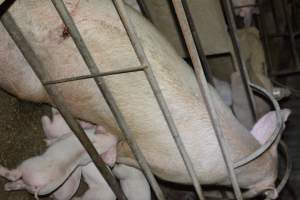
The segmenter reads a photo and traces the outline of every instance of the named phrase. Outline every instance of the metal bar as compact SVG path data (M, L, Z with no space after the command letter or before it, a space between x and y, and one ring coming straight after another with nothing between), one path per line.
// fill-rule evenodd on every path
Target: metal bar
M98 87L110 109L126 139L130 148L149 182L158 199L160 200L164 200L163 194L146 160L134 139L132 132L129 128L111 93L106 85L105 80L101 77L95 77L94 79ZM51 0L53 4L57 10L61 18L65 24L68 28L69 32L75 43L90 72L92 74L100 74L99 70L87 47L82 38L72 18L66 8L62 0ZM142 66L147 66L146 64Z
M253 122L256 121L256 106L253 93L249 85L249 78L245 62L242 57L239 42L238 37L236 33L236 26L234 17L232 7L230 0L221 0L224 9L224 13L227 20L228 26L228 30L231 38L234 51L238 64L239 70L242 80L243 84L247 97L247 98L250 108L253 120Z
M268 37L266 37L266 28L265 17L263 8L262 4L262 0L259 0L259 7L260 13L258 16L258 24L260 32L260 34L264 49L264 54L266 59L267 69L267 74L264 75L266 75L270 74L271 69L273 69L273 64L272 62L270 42Z
M291 51L294 62L294 63L296 66L296 68L300 67L300 62L297 50L295 39L293 32L293 28L291 23L289 15L288 16L287 0L282 0L283 9L288 31L290 44L291 46Z
M238 9L248 7L257 7L260 5L256 4L246 4L248 5L237 6L233 6L233 9Z
M8 11L9 8L13 5L16 0L0 0L0 19L2 15L7 11Z
M45 81L43 84L46 85L56 84L61 83L74 81L87 79L91 78L95 78L100 76L104 77L102 76L118 75L120 74L133 72L142 71L146 68L144 67L131 67L133 68L128 68L112 71L99 73L99 74L88 75L84 75L80 76L67 78L56 80Z
M62 97L59 91L54 89L50 86L45 86L46 91L54 104L58 108L68 125L72 130L88 153L95 164L97 168L101 173L119 200L127 200L117 181L106 166L104 162L91 142L80 125L70 113L66 106ZM2 17L1 21L8 32L28 62L31 66L38 78L42 81L48 78L48 75L44 71L43 65L30 45L11 16L7 11Z
M199 182L191 160L187 152L181 139L170 111L159 87L159 85L155 77L145 53L132 24L126 12L124 5L123 0L112 0L116 8L122 22L126 30L130 40L132 44L136 54L140 62L144 66L150 66L144 70L145 74L150 85L152 89L158 104L161 110L178 149L190 176L196 192L199 198L204 200L205 199Z
M204 99L210 119L217 137L218 142L222 153L229 176L231 180L236 198L239 200L243 199L234 170L232 161L230 157L229 152L222 130L220 126L220 122L212 101L210 94L209 87L205 79L205 78L201 63L192 35L184 10L182 3L182 0L172 0L175 10L186 44L195 69L197 81Z
M278 22L278 16L276 11L275 2L274 0L270 0L271 4L272 16L274 21L276 32L279 33L280 31L279 25ZM259 10L262 12L262 9ZM261 2L260 4L262 4Z
M271 74L274 76L285 76L296 75L300 73L300 69L299 68L297 69L291 69L276 71Z
M187 20L189 24L189 25L196 48L201 61L204 72L206 79L211 85L215 86L215 84L213 79L212 72L209 66L204 50L203 50L201 42L196 29L191 13L186 0L183 0L182 3L184 9L186 14Z
M275 110L276 114L276 128L273 133L265 144L263 145L258 149L254 152L247 156L234 163L234 168L237 168L245 165L254 160L265 152L271 147L274 142L279 142L281 134L283 130L282 128L283 128L284 123L281 116L280 111L280 107L278 103L274 97L263 88L254 84L250 83L250 86L257 92L269 99L273 106Z
M152 22L152 20L150 12L147 6L144 1L145 0L136 0L140 8L143 15L151 22Z

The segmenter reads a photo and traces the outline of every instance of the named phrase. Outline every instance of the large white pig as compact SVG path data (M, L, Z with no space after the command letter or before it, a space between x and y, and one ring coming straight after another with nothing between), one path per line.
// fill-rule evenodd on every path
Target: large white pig
M229 184L226 167L201 94L192 70L176 53L170 45L152 25L138 13L129 8L127 9L162 91L170 109L185 146L193 162L199 181L203 184ZM154 173L162 179L180 183L191 184L191 181L151 90L142 72L114 75L105 79L135 137ZM50 1L29 0L25 1L19 0L11 7L10 11L25 35L42 61L51 79L57 79L87 74L89 73L72 40ZM124 68L138 66L138 62L125 31L111 1L107 0L64 0L99 68L102 72ZM0 26L0 86L11 93L25 100L51 103L40 83L2 26ZM83 80L75 82L60 84L57 87L73 115L81 119L95 124L104 123L120 136L120 132L110 111L93 80ZM230 149L231 158L236 161L248 155L261 146L254 138L237 120L212 89L211 93L212 99L218 113L226 141ZM262 156L251 163L236 170L239 183L244 188L263 190L267 187L272 187L276 176L276 162L267 151ZM120 149L120 156L128 154ZM258 184L262 188L255 188Z

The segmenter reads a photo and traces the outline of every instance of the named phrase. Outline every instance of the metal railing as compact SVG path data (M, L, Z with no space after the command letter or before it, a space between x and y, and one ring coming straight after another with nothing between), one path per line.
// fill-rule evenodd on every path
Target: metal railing
M142 46L128 17L122 0L113 0L114 5L118 13L136 54L140 62L141 66L106 72L100 72L88 49L62 0L51 0L64 23L68 29L71 36L87 66L90 72L90 75L81 76L57 80L50 80L47 75L43 70L42 63L8 12L4 14L1 20L4 26L38 77L41 81L56 107L59 109L67 123L83 145L99 170L116 195L118 199L125 200L126 198L115 179L105 165L103 161L77 122L67 109L63 100L59 92L52 87L55 84L92 78L96 83L105 100L112 112L132 151L142 170L150 184L156 196L160 200L164 200L165 198L146 160L134 139L132 133L127 124L104 80L103 76L125 73L131 73L143 70L165 119L192 181L199 199L205 199L198 179L191 160L185 148L164 98L158 84ZM197 35L190 30L193 24L192 17L189 16L187 2L184 0L172 0L173 4L195 69L197 80L205 101L207 108L227 169L237 199L243 199L234 170L236 168L245 165L255 159L267 150L275 141L279 141L283 124L280 113L280 109L278 104L275 99L262 88L249 84L249 80L246 77L247 87L253 87L268 97L275 107L277 120L277 128L268 142L256 151L237 162L233 163L228 152L228 148L213 104L210 95L209 86L205 78L200 57L204 56L199 39L197 42ZM235 29L233 27L233 38L237 43L237 50L239 49L236 37ZM198 44L198 49L195 45L195 39ZM246 72L243 66L240 70ZM230 21L234 16L229 16ZM230 6L226 0L226 6ZM239 64L243 64L242 59Z

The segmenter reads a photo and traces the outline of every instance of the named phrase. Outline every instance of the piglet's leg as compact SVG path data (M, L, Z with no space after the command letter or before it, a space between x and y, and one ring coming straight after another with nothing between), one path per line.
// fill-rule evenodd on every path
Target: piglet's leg
M22 172L20 170L16 169L12 170L8 170L8 169L2 166L0 166L0 176L1 176L11 181L15 181L21 178L22 174Z
M25 184L23 180L17 180L19 181L10 182L5 184L4 187L5 191L21 190L26 189L27 189L27 185Z

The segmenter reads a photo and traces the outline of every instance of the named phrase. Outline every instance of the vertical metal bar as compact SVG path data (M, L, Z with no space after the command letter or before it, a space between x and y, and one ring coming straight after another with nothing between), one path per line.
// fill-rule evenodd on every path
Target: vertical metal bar
M196 75L198 83L204 98L208 113L218 140L219 145L228 171L228 175L229 175L232 183L235 195L238 200L242 200L243 199L234 170L232 159L230 157L229 151L221 128L219 119L213 104L213 101L210 95L209 87L206 81L202 68L201 62L194 43L192 36L184 10L182 3L182 0L172 0L175 10L178 19L185 39L188 50L195 68Z
M165 199L161 190L145 158L134 139L132 132L129 128L111 93L108 88L103 78L101 77L95 77L94 79L98 87L110 109L126 139L133 153L151 186L156 195L159 200L163 200ZM70 34L72 38L87 66L89 70L92 75L97 74L101 74L85 43L84 42L73 20L66 8L62 0L51 0L57 11L68 29Z
M209 65L204 51L202 47L200 39L194 23L190 10L188 4L186 0L183 0L182 3L184 9L186 14L187 20L189 24L189 25L196 48L201 61L206 79L211 85L215 86L211 70Z
M293 57L294 63L296 66L296 68L299 68L300 66L300 62L297 50L294 34L292 24L288 13L287 0L282 0L283 9L285 18L287 25L289 39L291 47L291 52Z
M158 83L151 68L151 66L148 60L141 44L139 40L132 24L126 12L124 5L123 0L112 0L115 6L122 22L127 32L127 33L139 60L143 66L148 66L144 71L148 81L152 89L161 110L178 149L190 176L195 189L198 196L201 200L205 199L199 182L197 178L197 175L194 168L191 160L187 152L181 139L177 129L166 102L159 87Z
M148 20L152 22L152 20L150 12L147 6L144 1L145 0L136 0L140 8L142 13Z
M234 17L232 8L232 4L230 0L221 0L224 10L224 14L226 18L228 25L228 30L231 38L234 51L238 64L239 70L242 80L244 88L246 93L252 116L254 123L256 120L256 106L253 93L249 85L249 78L245 62L242 57L238 38L236 31L237 30Z
M96 166L112 189L118 199L125 200L127 199L124 194L115 178L108 169L95 148L89 139L80 125L70 113L66 106L62 97L60 93L51 86L45 86L46 90L54 104L59 110L69 126L72 130L88 153L91 157ZM43 65L32 48L11 16L7 11L2 17L1 21L8 32L28 62L31 66L37 76L42 82L45 80L49 80L47 75L44 71Z
M259 11L258 18L258 24L261 36L260 38L261 38L263 44L267 67L267 74L264 75L271 74L270 71L271 70L273 69L273 67L271 54L270 47L270 43L269 39L267 35L266 29L265 16L263 7L262 2L263 4L262 0L258 0L258 8L260 12ZM275 21L275 18L274 19Z
M276 31L277 34L279 34L281 30L280 30L279 26L280 27L278 23L278 19L279 19L277 14L275 4L275 0L270 0L271 4L272 16L273 17ZM260 12L262 12L262 5L260 5L260 4L264 3L260 0L259 3L260 7Z

